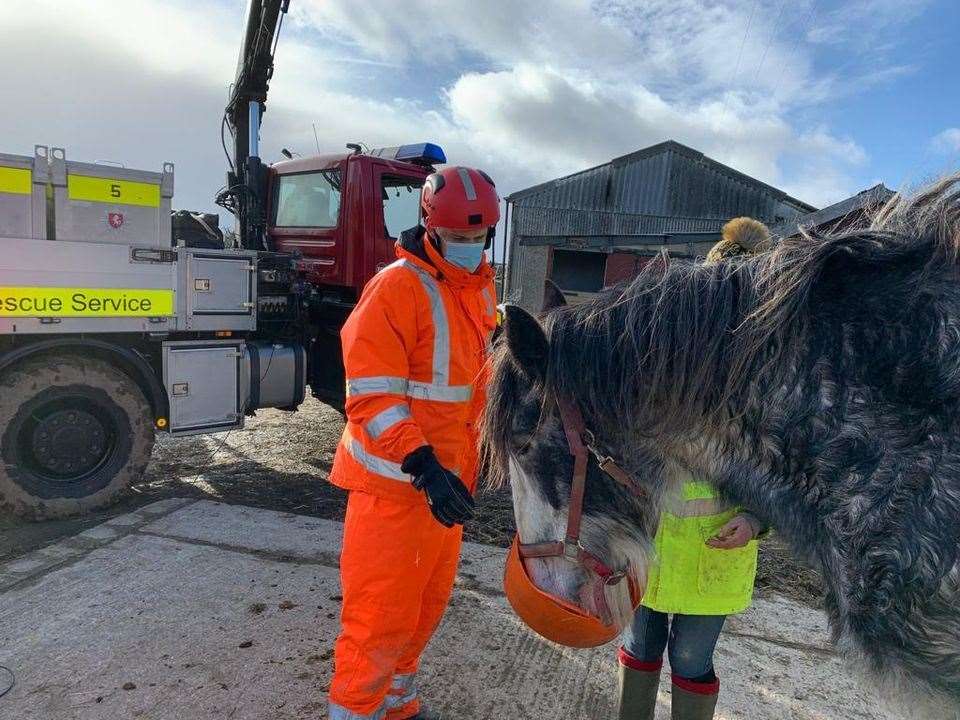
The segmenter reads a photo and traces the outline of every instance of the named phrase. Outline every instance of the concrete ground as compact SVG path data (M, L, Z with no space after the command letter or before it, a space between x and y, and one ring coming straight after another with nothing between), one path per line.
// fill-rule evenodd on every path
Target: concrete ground
M202 500L170 499L148 505L0 566L0 664L14 671L17 685L0 700L0 717L21 720L246 720L324 719L333 641L337 631L339 603L337 561L340 526L335 521ZM452 719L550 718L569 720L611 717L616 675L613 647L581 652L558 647L534 636L513 616L501 592L503 549L468 543L451 607L424 659L421 687L436 708ZM829 646L821 613L781 597L758 598L750 612L729 621L716 653L723 684L718 717L727 720L894 719L841 664ZM669 683L661 686L658 718L669 718Z

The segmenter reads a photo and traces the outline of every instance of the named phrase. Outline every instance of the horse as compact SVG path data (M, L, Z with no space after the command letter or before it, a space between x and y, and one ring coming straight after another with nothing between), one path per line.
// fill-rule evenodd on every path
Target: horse
M884 679L883 685L918 686L941 707L960 710L960 278L960 172L910 195L896 195L871 218L833 233L804 230L756 256L713 264L658 257L633 280L606 290L584 304L552 307L538 318L510 304L492 356L491 377L481 430L486 473L511 487L519 535L525 544L562 539L568 510L573 462L558 410L558 397L578 407L601 456L611 456L643 492L635 492L602 472L592 457L588 466L580 541L601 562L645 578L661 507L681 476L708 479L727 502L745 507L774 528L798 559L820 571L825 587L823 604L837 649ZM539 589L592 611L586 570L560 557L527 559L528 572ZM615 618L622 628L629 620L629 611Z

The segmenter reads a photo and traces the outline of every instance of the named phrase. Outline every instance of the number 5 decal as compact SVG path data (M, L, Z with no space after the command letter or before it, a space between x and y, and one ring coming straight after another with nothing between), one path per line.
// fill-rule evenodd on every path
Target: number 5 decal
M121 197L121 189L119 184L112 184L110 187L110 193L112 197L117 198Z

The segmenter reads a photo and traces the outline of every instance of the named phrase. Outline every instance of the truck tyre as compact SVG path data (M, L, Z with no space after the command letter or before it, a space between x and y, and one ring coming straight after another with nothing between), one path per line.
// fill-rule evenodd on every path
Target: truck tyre
M104 360L71 356L45 357L16 366L0 378L0 509L26 519L37 520L67 517L109 505L143 474L155 441L150 404L136 382L123 372Z

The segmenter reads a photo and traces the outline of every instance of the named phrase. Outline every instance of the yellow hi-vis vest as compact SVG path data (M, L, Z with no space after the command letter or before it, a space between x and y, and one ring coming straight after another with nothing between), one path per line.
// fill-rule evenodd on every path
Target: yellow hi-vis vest
M725 615L741 612L750 606L757 564L758 544L754 539L742 548L728 550L711 548L704 543L740 511L725 505L709 484L688 479L682 485L679 497L668 499L661 514L660 524L654 542L656 556L650 566L643 605L656 611L694 615Z

